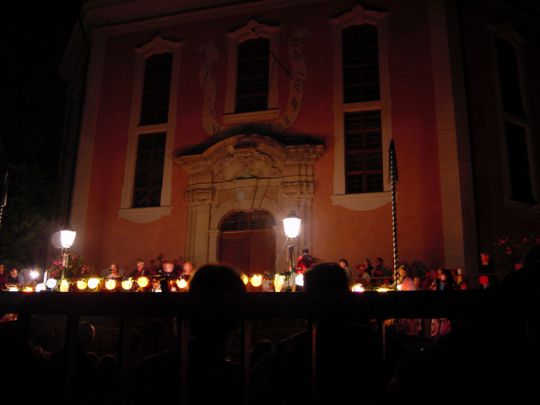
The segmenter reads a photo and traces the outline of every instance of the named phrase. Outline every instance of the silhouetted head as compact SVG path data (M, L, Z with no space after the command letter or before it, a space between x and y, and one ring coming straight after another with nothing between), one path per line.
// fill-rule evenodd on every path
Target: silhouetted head
M85 321L79 322L78 333L78 340L79 348L85 351L87 351L95 339L96 333L95 327L90 323Z
M306 292L325 293L343 293L349 291L348 282L349 284L348 276L342 267L338 264L329 262L330 263L320 263L314 266L304 274L304 289Z
M521 263L523 267L533 265L533 264L540 265L540 245L536 244L528 249L523 255L521 261Z
M191 323L191 328L194 338L205 347L209 354L222 352L233 331L238 327L238 318L232 314L220 312L220 308L213 308L202 317L193 319ZM246 292L246 288L241 279L240 271L231 266L218 264L209 264L203 266L196 270L191 279L189 293L202 294L212 293L213 294L242 294Z
M341 266L339 267L345 268L349 267L349 263L348 263L347 259L343 258L341 258L338 263Z
M196 270L191 279L190 286L190 292L199 293L241 293L246 291L245 285L242 281L240 272L235 268L231 266L219 264L207 264Z

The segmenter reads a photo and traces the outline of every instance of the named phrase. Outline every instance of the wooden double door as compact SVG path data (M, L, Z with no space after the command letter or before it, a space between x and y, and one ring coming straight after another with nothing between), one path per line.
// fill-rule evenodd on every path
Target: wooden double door
M221 262L232 264L247 274L270 272L274 274L276 245L275 240L275 232L273 228L268 228L264 229L252 229L233 231L222 231L220 241L219 254L219 258Z

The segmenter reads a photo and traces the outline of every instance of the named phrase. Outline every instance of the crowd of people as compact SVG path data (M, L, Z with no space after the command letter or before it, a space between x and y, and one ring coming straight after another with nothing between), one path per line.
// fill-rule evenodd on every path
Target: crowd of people
M499 399L516 403L534 403L532 375L527 374L527 365L536 367L535 337L539 330L527 320L537 319L536 294L532 292L540 274L540 246L524 259L524 267L510 275L495 291L497 300L484 303L494 306L498 316L481 318L474 316L459 329L453 330L419 352L408 350L399 340L388 334L386 361L381 362L379 337L369 321L355 322L329 317L319 319L317 326L317 374L312 375L310 345L313 341L309 331L301 331L276 342L256 341L251 345L253 355L249 367L250 403L266 404L349 403L360 398L364 403L393 404L408 402L438 404L456 403L464 392L478 403L494 403ZM89 323L80 323L77 345L77 373L65 380L65 351L48 353L36 343L0 327L0 374L43 376L38 388L27 387L25 379L9 379L11 388L26 394L26 400L38 399L43 387L53 386L72 403L115 403L121 395L124 402L137 404L179 402L181 380L190 404L239 403L245 379L239 363L230 359L228 350L238 332L239 318L231 315L217 317L212 315L197 317L191 321L188 344L187 375L182 381L180 364L184 362L177 347L132 357L133 371L128 375L129 389L120 390L114 382L118 373L118 361L114 355L97 356L89 350L95 335L95 328ZM246 289L239 271L230 265L203 265L192 275L190 293L206 293L227 292L244 295ZM349 292L350 277L340 263L317 263L304 271L304 288L307 293L328 294ZM430 288L444 290L451 281L442 270L430 284ZM442 390L441 381L450 381L458 375L463 390ZM407 279L406 267L400 269L401 284L413 285ZM318 384L313 387L310 382L314 376ZM63 386L65 381L73 382L72 386Z
M148 288L153 291L161 291L167 289L166 280L171 279L184 278L187 282L195 270L193 263L188 261L181 263L174 261L163 260L159 265L146 266L144 259L137 259L134 269L130 271L125 271L113 262L108 268L96 273L90 270L87 265L83 272L86 277L96 276L110 279L120 280L130 278L135 280L143 276L153 281ZM24 277L17 267L13 267L7 272L5 264L0 264L0 291L15 287L19 288L24 286L36 284L36 280L30 276Z
M129 278L136 279L143 276L151 278L154 277L165 277L169 278L190 277L194 271L194 264L188 261L183 263L179 263L176 261L163 260L159 266L155 266L147 267L145 261L142 259L137 259L135 268L128 272L123 271L115 262L111 264L108 270L105 271L105 278L114 278L112 279Z

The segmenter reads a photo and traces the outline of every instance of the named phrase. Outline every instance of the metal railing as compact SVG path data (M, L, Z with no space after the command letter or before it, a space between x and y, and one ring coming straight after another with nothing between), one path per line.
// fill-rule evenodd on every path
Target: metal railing
M250 343L251 321L257 319L307 319L311 357L311 389L314 403L317 384L317 322L322 319L362 321L375 319L379 338L381 361L385 358L386 339L385 320L399 318L456 318L496 316L492 303L493 293L487 291L470 290L464 291L433 292L429 291L376 293L371 291L360 294L351 293L339 295L316 295L305 293L247 293L239 295L199 295L191 293L152 294L148 293L40 293L0 292L0 312L18 314L18 326L21 332L26 333L31 315L67 315L65 348L66 358L66 385L73 384L72 379L77 366L76 345L78 322L83 315L115 317L120 318L119 339L120 344L119 355L120 383L124 386L127 382L127 359L128 319L136 317L170 317L176 319L177 337L177 346L180 357L179 396L182 404L187 403L188 354L188 340L190 320L210 316L217 318L227 316L241 320L240 348L244 398L237 403L248 403L250 372Z

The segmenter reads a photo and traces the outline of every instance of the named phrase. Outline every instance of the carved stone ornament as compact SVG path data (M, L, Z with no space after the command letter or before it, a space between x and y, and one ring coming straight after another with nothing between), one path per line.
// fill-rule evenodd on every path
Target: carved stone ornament
M206 188L202 189L198 188L189 188L185 195L186 202L190 205L206 205L211 204L213 199L214 193L212 188Z

